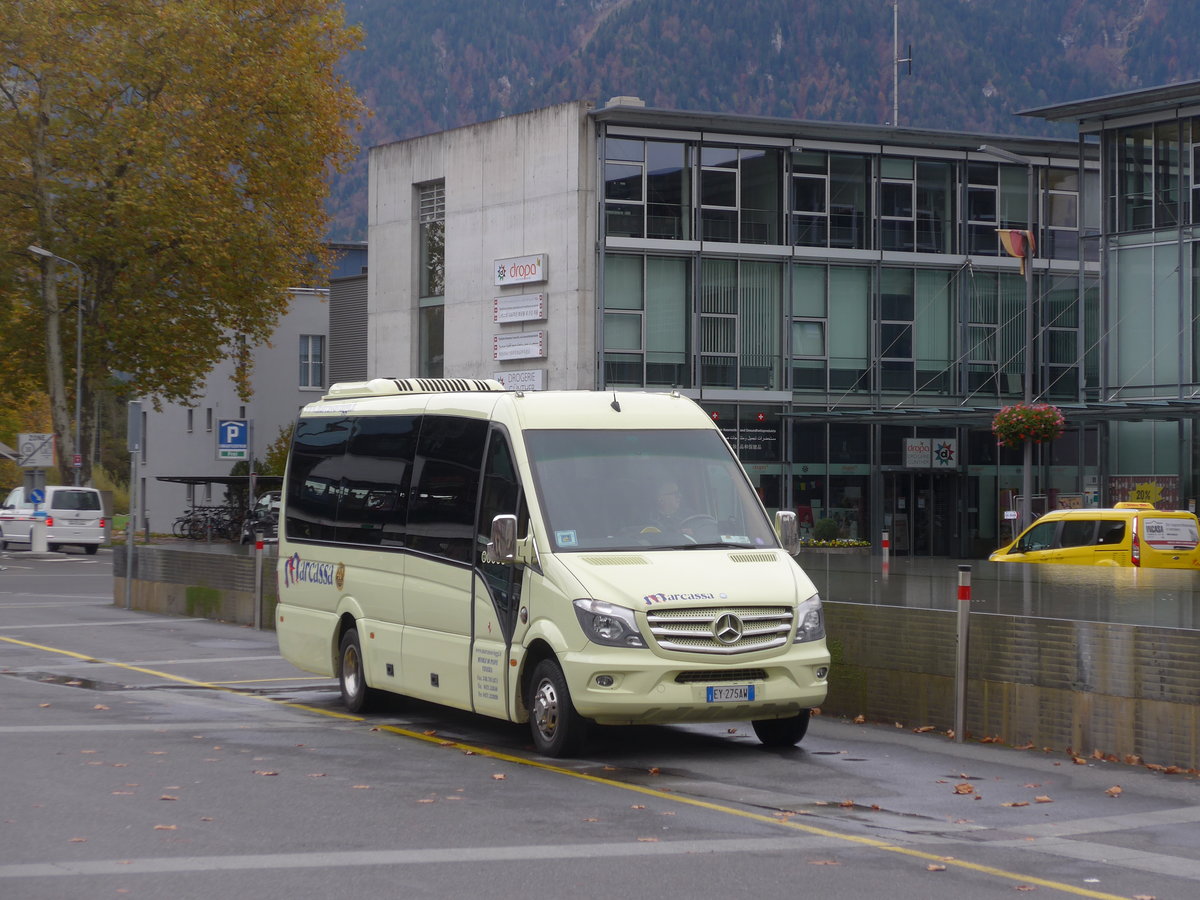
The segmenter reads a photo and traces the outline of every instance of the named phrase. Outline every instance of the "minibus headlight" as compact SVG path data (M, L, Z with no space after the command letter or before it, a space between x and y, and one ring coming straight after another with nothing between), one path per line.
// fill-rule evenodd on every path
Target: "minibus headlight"
M797 627L795 639L795 643L809 642L823 638L825 634L823 619L822 605L819 595L815 594L797 606Z
M572 602L582 629L589 640L596 644L629 648L645 648L646 644L638 630L633 611L602 601L583 597Z

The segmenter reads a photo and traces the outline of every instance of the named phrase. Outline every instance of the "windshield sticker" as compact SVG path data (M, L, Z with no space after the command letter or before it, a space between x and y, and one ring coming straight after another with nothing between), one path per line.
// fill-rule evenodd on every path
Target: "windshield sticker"
M335 568L333 564L301 559L300 555L296 553L287 560L284 566L284 581L285 587L291 587L303 583L322 585L335 585Z
M674 593L672 594L660 593L648 595L643 597L644 602L648 605L665 602L684 601L712 600L719 598L723 600L728 599L728 595L724 593L717 594L709 593Z
M555 531L555 539L558 546L563 547L573 547L578 546L578 538L575 530Z

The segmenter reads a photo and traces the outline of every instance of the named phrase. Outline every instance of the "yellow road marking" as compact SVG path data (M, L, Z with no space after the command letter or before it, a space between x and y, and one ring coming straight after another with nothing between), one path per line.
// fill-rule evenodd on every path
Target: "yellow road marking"
M896 854L1006 880L1042 887L1096 900L1128 900L1120 896L980 864L905 847L868 837L843 833L802 823L781 815L773 816L744 810L645 786L626 783L572 770L553 764L471 745L392 725L378 725L375 729L516 765L526 766L584 781L637 793L664 801L712 811ZM228 687L218 683L201 681L138 666L107 660L0 635L0 641L85 661L100 663L176 682L259 699L279 705L342 720L366 722L364 717L277 699Z

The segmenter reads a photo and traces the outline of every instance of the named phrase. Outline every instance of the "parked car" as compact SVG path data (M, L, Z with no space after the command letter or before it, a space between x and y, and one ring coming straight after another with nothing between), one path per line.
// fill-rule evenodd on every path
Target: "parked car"
M1196 515L1184 510L1157 510L1151 503L1123 502L1110 509L1076 509L1051 511L1037 520L1010 544L993 552L988 559L995 562L1052 563L1127 567L1200 569L1200 524Z
M259 497L244 521L241 536L241 543L246 544L254 542L256 533L262 533L264 541L271 542L278 541L278 520L280 505L280 491L268 491Z
M30 549L32 527L35 517L43 518L46 529L47 550L56 551L63 545L80 545L88 554L95 554L105 539L105 524L100 492L93 488L72 486L52 485L44 488L44 501L36 505L28 498L24 486L12 489L0 510L0 550L11 546L21 549Z

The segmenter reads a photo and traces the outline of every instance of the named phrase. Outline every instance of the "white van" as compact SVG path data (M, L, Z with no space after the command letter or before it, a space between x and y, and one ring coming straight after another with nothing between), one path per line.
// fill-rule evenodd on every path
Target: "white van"
M100 492L94 488L57 485L44 487L44 502L36 505L27 498L24 486L12 489L0 510L0 550L13 546L27 550L31 545L31 531L35 517L43 518L46 529L47 550L56 551L63 545L80 545L88 554L95 554L105 539L105 524Z
M538 752L556 757L578 751L589 724L749 721L763 743L789 747L805 736L811 708L825 700L830 661L818 591L785 548L796 543L795 513L780 512L773 525L721 431L694 402L676 393L510 392L491 380L379 379L333 386L323 399L305 407L296 425L285 480L279 542L277 630L281 655L303 670L339 678L344 702L353 713L365 710L384 690L518 722L529 721ZM656 507L657 491L675 488L675 514L665 521Z

